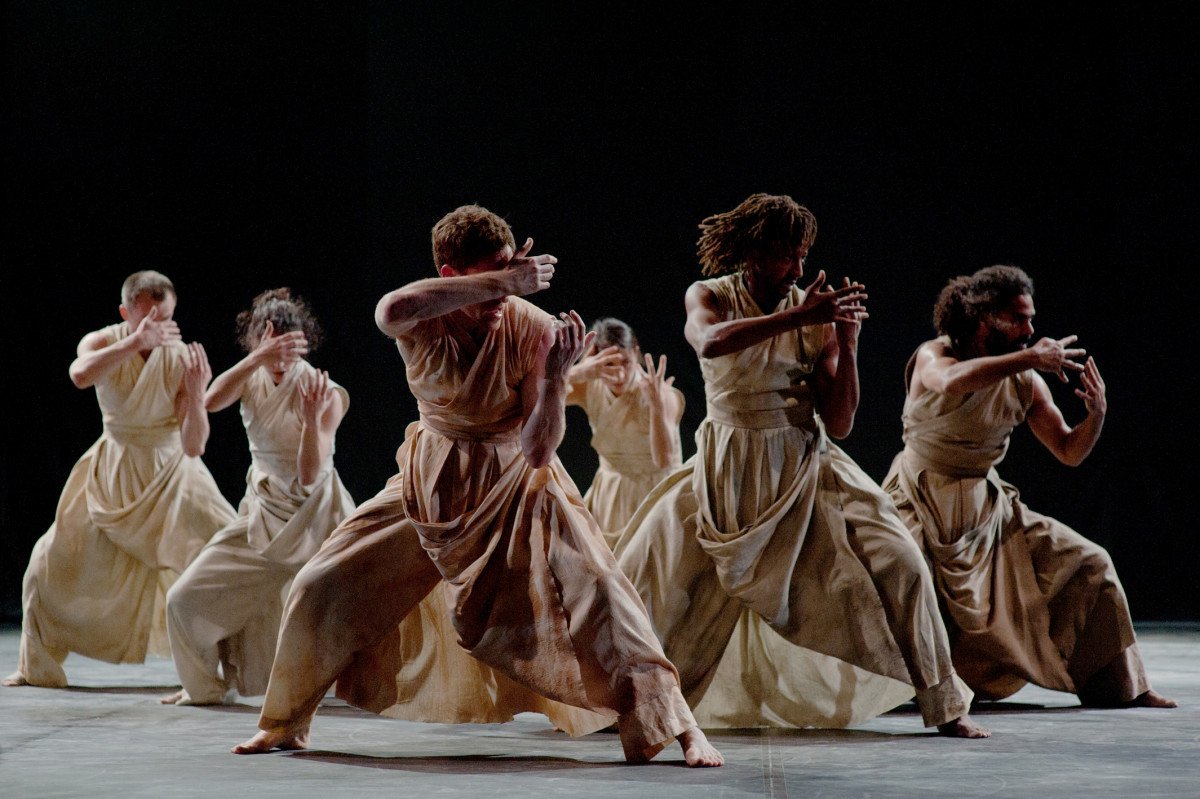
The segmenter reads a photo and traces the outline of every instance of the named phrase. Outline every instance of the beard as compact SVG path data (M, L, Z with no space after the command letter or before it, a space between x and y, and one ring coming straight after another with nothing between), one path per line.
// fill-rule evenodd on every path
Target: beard
M1016 338L1012 338L1001 328L994 325L988 328L984 344L987 355L1001 355L1018 351L1026 347L1033 339L1029 336L1020 336Z

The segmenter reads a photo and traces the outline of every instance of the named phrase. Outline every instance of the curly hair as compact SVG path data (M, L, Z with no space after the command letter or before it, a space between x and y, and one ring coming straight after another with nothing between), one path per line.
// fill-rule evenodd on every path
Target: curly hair
M127 307L132 307L140 296L147 295L156 303L162 301L168 293L177 296L175 288L171 280L161 273L151 270L146 270L132 273L124 282L121 289L121 304Z
M594 343L596 350L602 350L610 346L616 346L623 350L635 350L638 346L638 340L628 324L616 318L604 317L594 321L590 328L597 334Z
M730 211L709 216L700 223L701 234L697 246L697 252L704 276L714 276L743 269L749 258L757 256L773 257L790 255L799 247L811 247L815 239L817 228L815 217L806 207L797 204L790 196L755 193Z
M463 205L447 214L435 224L432 230L432 251L435 267L447 264L456 269L461 270L482 258L493 254L507 246L515 248L514 238L510 227L506 221L496 214L478 205Z
M254 298L251 308L240 312L236 319L238 342L244 351L250 352L257 344L269 320L276 334L299 330L303 332L310 352L315 351L323 339L323 332L307 303L302 298L292 295L288 287L266 290Z
M1033 281L1022 269L1011 265L996 265L981 269L969 276L959 276L951 279L940 292L933 311L933 324L938 333L948 337L955 351L962 354L968 349L970 340L978 328L978 323L985 315L1000 312L1016 298L1023 295L1034 295Z

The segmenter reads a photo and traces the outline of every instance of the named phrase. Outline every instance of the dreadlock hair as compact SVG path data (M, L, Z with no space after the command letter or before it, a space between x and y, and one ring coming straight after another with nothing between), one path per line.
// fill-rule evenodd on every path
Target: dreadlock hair
M240 312L236 319L238 342L245 352L250 352L257 346L269 320L276 335L298 330L303 332L310 352L314 351L323 340L323 332L307 303L300 297L292 295L289 288L282 287L265 291L254 297L251 309Z
M701 234L697 246L697 252L704 276L714 276L743 269L750 258L758 256L778 257L790 255L799 247L810 248L815 239L817 228L815 217L806 207L797 204L790 196L755 193L732 210L710 216L700 223Z
M999 312L1017 297L1027 294L1032 296L1034 291L1032 280L1021 268L1009 265L995 265L981 269L969 276L959 276L951 279L940 292L933 311L933 324L938 333L948 337L955 352L961 356L966 355L979 322L985 315Z
M631 351L638 347L638 341L629 325L618 319L607 317L594 320L590 329L596 333L594 344L595 349L599 351L611 346L616 346L621 349Z

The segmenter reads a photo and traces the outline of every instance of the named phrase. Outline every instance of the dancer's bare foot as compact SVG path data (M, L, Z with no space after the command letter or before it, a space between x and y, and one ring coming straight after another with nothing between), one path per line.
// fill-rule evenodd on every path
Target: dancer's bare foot
M180 690L171 694L160 697L160 703L166 705L174 705L179 703L186 695L185 690L181 689Z
M717 767L724 765L724 758L718 750L710 744L703 732L698 727L694 726L676 737L683 749L686 761L689 767Z
M1166 697L1153 690L1148 690L1136 698L1129 704L1133 707L1166 708L1178 708L1178 701Z
M941 736L973 739L978 738L986 738L991 736L990 730L975 723L968 715L964 715L952 721L938 726L938 732Z
M288 751L293 750L303 750L308 748L309 733L307 729L295 734L285 734L260 731L253 737L247 741L232 748L231 752L237 754L250 754L265 753L276 749Z
M4 686L13 687L30 685L28 681L22 673L18 671L11 674L4 678L0 683Z

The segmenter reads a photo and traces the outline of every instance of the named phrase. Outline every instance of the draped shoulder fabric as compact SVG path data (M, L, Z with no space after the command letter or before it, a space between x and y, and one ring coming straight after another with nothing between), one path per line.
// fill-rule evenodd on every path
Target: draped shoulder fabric
M258 368L245 383L239 407L249 443L251 462L237 518L217 533L169 594L169 622L173 657L189 702L218 703L232 685L243 697L264 693L274 656L283 599L293 576L315 553L337 525L354 510L354 502L333 465L334 444L312 485L301 484L297 469L302 430L300 390L317 372L309 363L300 360L275 384L268 370ZM348 408L349 397L345 389L331 381L330 387ZM218 661L225 677L217 674Z
M397 341L422 418L410 425L398 455L399 472L380 493L347 519L299 574L290 595L260 727L285 734L304 728L326 686L336 678L339 697L370 710L403 718L440 722L505 720L526 709L545 713L561 728L577 736L618 721L627 754L648 757L695 722L678 690L676 675L651 632L638 596L620 572L575 486L556 457L542 469L530 466L521 452L522 383L532 372L551 317L524 300L509 298L499 327L476 339L458 312L424 322Z
M952 633L955 668L981 697L997 699L1013 694L1027 682L1062 691L1082 692L1102 701L1128 701L1148 688L1123 590L1105 550L1059 522L1028 510L1015 487L1000 478L994 466L1006 455L1012 430L1024 421L1033 400L1034 373L1028 370L966 395L952 396L930 391L905 401L903 416L905 449L895 457L885 483L910 531L928 557ZM915 354L906 371L906 386L911 384Z
M585 505L595 518L610 545L615 545L620 533L639 504L661 479L681 465L678 420L669 420L675 455L674 462L661 469L655 465L651 447L651 428L650 408L639 378L618 396L604 382L598 379L588 381L581 402L592 429L591 445L599 457L599 467L584 498ZM675 394L681 414L685 402L681 391L672 387L670 391Z
M684 691L702 725L731 727L771 725L844 726L864 721L912 697L916 680L927 723L942 723L965 713L968 696L933 642L944 639L930 585L928 607L909 606L928 574L887 497L847 455L830 442L817 415L810 377L830 329L815 326L772 338L729 355L701 360L708 412L696 435L697 454L655 488L623 531L616 548L618 562L641 594L666 653L679 670ZM763 315L737 274L704 282L717 299L723 321ZM804 293L795 287L774 311L800 304ZM894 631L903 629L910 645L903 653Z
M62 493L53 525L35 545L23 584L24 620L18 671L33 685L66 686L61 664L69 651L114 663L142 662L148 652L168 655L164 611L166 591L214 533L235 516L201 459L184 456L174 405L183 374L184 344L156 347L145 360L135 353L95 385L103 422L103 435L77 462ZM127 322L103 329L109 345L131 335Z

